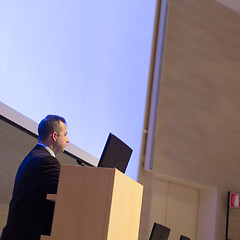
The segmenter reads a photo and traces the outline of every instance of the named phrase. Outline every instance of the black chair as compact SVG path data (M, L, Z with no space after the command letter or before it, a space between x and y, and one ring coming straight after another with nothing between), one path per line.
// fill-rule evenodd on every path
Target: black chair
M151 233L149 240L167 240L169 236L170 232L170 229L164 226L157 223L154 223Z
M191 240L191 239L185 236L181 235L180 238L180 240Z

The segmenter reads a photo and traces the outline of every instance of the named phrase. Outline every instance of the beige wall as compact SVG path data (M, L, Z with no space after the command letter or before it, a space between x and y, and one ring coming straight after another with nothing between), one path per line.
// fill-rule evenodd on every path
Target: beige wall
M196 231L198 216L198 211L199 199L200 191L196 189L184 186L180 184L175 183L161 180L162 179L155 178L153 184L153 190L152 188L153 195L151 203L150 220L151 222L150 227L152 227L154 222L157 222L171 229L169 240L179 239L180 234L185 235L191 237L192 240L196 239Z
M140 165L139 180L152 195L148 196L144 195L144 202L142 220L145 224L141 225L141 239L147 239L150 226L146 227L146 223L150 224L150 211L145 210L151 208L151 202L156 190L153 185L155 172L172 176L209 187L218 192L217 198L216 229L215 239L220 240L225 239L227 191L233 191L240 192L240 109L240 19L240 15L213 0L169 0L165 47L162 70L161 84L159 95L153 150L153 172L147 174Z

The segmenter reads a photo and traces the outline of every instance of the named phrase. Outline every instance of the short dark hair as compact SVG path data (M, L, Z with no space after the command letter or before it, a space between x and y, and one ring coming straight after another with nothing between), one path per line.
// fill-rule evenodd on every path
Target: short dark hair
M51 133L55 132L59 132L61 130L60 127L60 122L62 122L65 124L66 124L66 120L64 118L57 115L48 115L42 120L41 121L38 126L38 132L39 136L38 139L41 140L47 140L47 139Z

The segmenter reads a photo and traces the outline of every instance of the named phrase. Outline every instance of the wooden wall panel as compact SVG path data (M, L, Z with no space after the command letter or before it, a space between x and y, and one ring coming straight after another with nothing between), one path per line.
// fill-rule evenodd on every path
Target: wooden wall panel
M168 22L161 89L159 100L154 157L154 169L174 173L199 181L218 185L222 181L234 184L233 179L238 175L240 151L240 127L239 123L240 115L240 96L239 92L240 86L240 15L222 6L218 2L206 0L200 1L185 0L177 1L171 0L169 4Z

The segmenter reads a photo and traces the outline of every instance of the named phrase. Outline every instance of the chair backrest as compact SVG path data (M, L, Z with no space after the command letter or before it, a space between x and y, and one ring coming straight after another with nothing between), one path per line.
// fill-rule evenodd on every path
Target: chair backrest
M160 224L156 223L154 223L151 233L149 240L167 240L168 238L170 233L170 229Z
M185 236L181 235L180 238L180 240L191 240L191 239Z

